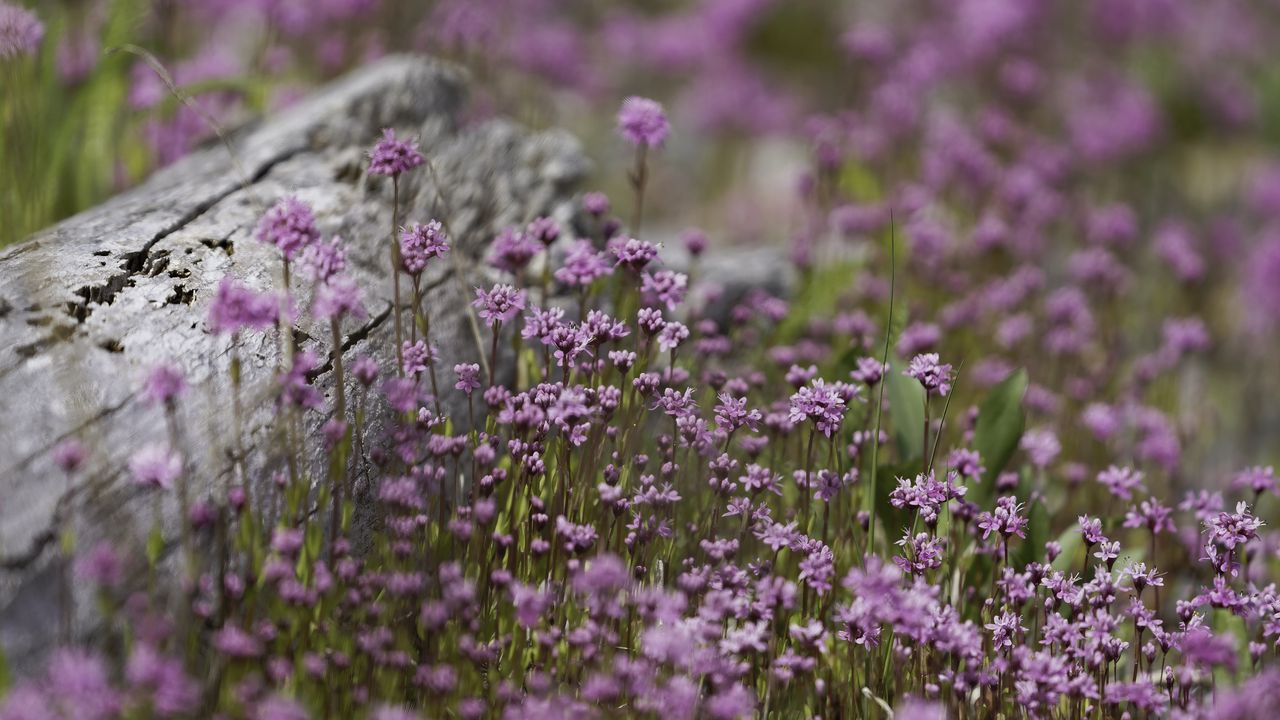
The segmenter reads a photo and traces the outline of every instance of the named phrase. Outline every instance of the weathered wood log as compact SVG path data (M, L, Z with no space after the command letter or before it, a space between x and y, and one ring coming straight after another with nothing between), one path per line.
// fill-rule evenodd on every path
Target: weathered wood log
M548 213L569 221L571 196L588 168L576 141L561 132L531 132L499 120L465 127L459 121L466 91L460 71L423 59L391 58L356 73L259 127L239 131L230 140L236 159L216 144L159 173L142 186L0 253L0 479L0 644L18 667L35 665L58 637L64 562L58 536L69 527L81 549L105 538L138 552L152 522L154 495L130 483L127 462L138 446L168 437L162 410L145 404L138 391L148 369L161 361L182 366L191 386L178 405L192 497L207 497L234 472L229 342L208 332L205 319L218 282L228 273L259 289L278 288L281 263L275 249L252 239L259 216L280 197L293 193L313 206L322 232L345 238L351 268L364 291L369 320L346 323L343 356L372 355L388 373L394 365L388 247L392 219L391 182L365 175L365 152L385 126L417 138L435 173L423 167L400 180L402 222L447 218L460 263L440 261L425 274L433 338L443 351L441 369L476 360L477 345L466 315L464 289L492 281L477 261L498 229ZM249 334L242 339L245 459L251 481L263 482L282 461L271 449L274 377L280 360L275 333ZM69 436L82 440L91 452L85 467L69 479L54 466L50 450ZM330 334L302 313L296 335L301 347L327 358ZM76 584L74 633L82 637L93 629L90 590ZM166 536L176 537L177 505L170 499L163 504ZM440 378L445 401L458 408L450 370ZM326 364L314 381L329 395L333 380ZM310 285L295 278L296 297L310 298ZM326 420L314 412L307 420L313 429Z

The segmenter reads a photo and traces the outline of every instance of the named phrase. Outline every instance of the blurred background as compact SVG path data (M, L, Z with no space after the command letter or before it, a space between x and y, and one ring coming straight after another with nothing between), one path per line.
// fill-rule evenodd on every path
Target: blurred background
M1266 0L617 0L18 0L7 0L0 22L0 247L106 198L212 140L211 122L229 130L288 105L316 86L382 54L414 51L455 60L473 73L472 121L503 114L534 126L562 126L580 137L597 163L596 187L625 208L631 151L615 134L615 109L629 95L651 96L666 105L674 132L652 164L645 228L671 243L698 227L718 249L764 244L783 249L810 279L802 304L835 317L835 327L805 327L806 339L851 335L871 346L894 269L905 301L899 354L933 348L966 363L966 382L989 386L1017 365L1030 368L1033 423L1054 432L1066 458L1127 459L1159 469L1177 487L1223 483L1241 465L1276 461L1276 334L1280 327L1280 70L1280 6ZM778 362L805 361L805 346L798 341ZM1090 470L1074 461L1061 474L1072 479ZM891 267L889 229L900 245Z

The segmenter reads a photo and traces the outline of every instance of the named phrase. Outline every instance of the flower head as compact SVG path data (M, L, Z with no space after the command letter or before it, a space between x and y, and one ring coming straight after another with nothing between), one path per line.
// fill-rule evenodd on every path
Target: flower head
M220 283L213 301L210 307L208 319L210 329L216 334L236 334L243 330L265 330L275 325L279 316L280 306L279 299L273 294L253 291L230 276L226 276Z
M305 249L303 256L303 261L313 280L325 282L342 272L346 267L346 254L343 248L341 237L335 236L328 241L317 241Z
M320 237L311 208L294 196L287 196L279 201L264 215L256 229L255 237L262 242L274 245L282 252L287 261L319 241Z
M489 264L496 268L515 275L520 273L543 248L542 242L516 227L510 227L500 232L490 246Z
M182 474L182 457L165 445L151 444L143 447L133 455L129 462L129 468L135 484L147 487L154 487L167 490L172 488L175 480Z
M475 288L476 298L471 304L478 309L479 316L484 320L492 324L497 324L509 321L517 315L525 306L525 290L517 290L511 285L496 284L487 292L479 288Z
M381 139L369 154L370 160L368 171L370 175L396 176L422 165L425 161L414 140L398 140L393 129L385 128Z
M441 257L450 250L449 240L440 221L434 219L425 224L414 224L402 230L400 236L401 263L404 270L411 275L418 275L424 270L428 261L433 258Z
M657 257L658 249L654 244L634 238L629 238L624 240L618 240L611 245L612 252L617 260L616 264L624 266L634 271L639 272Z
M0 61L24 55L34 55L44 36L45 28L36 15L27 9L4 2L0 2Z
M454 371L457 377L455 388L469 395L474 391L480 388L481 384L479 379L480 369L479 364L464 364L454 364Z
M186 389L186 380L180 369L170 364L161 364L154 367L148 375L144 384L144 396L149 403L158 406L166 406L176 400Z
M659 103L650 99L633 96L624 100L617 117L618 129L621 135L630 142L640 147L657 147L662 145L668 135L670 127L663 108Z
M843 399L835 387L826 384L820 377L807 386L801 388L791 396L789 417L792 423L813 422L816 428L826 436L831 437L839 427L847 409Z
M334 277L317 288L312 310L317 319L324 320L342 317L349 314L358 319L367 318L367 311L363 304L359 287L351 276L343 274Z
M589 240L578 240L566 255L563 266L557 269L554 274L556 279L568 285L585 287L591 285L595 280L613 273L613 267L604 254L596 250Z
M940 396L946 396L951 390L952 365L947 364L941 364L937 353L922 353L912 358L904 374L920 382L928 394Z

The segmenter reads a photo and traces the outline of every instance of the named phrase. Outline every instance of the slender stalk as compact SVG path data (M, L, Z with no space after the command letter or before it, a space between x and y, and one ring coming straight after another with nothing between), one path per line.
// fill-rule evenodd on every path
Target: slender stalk
M330 461L334 474L331 478L330 553L333 559L333 549L339 535L345 484L346 464L344 441L339 441L334 450L334 458ZM335 316L330 319L335 389L335 406L334 419L346 424L345 375L343 361L342 338L339 318ZM344 430L344 440L348 431Z
M399 216L398 201L399 195L398 176L393 176L393 212L390 239L390 255L391 271L393 282L393 312L396 348L397 373L399 377L404 377L403 360L403 332L401 314L400 287L400 268L401 264L399 244L396 235L396 230L399 225Z
M875 411L876 417L871 459L870 500L869 519L867 539L867 552L871 551L875 536L878 469L878 454L882 424L882 416L884 392L887 377L881 377ZM891 210L890 221L891 277L888 310L886 322L884 347L882 355L882 365L884 376L889 372L888 363L896 285L896 240L894 220Z
M647 167L647 147L643 142L637 146L635 162L635 167L630 177L635 194L635 205L633 209L631 228L632 235L638 237L641 232L641 225L643 217L645 190L648 172Z

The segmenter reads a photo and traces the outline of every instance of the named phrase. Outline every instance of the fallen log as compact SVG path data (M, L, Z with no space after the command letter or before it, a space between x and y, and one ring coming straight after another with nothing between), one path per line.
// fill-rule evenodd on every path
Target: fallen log
M295 194L313 207L322 233L344 237L351 270L364 292L369 319L345 326L344 357L371 355L389 372L394 362L387 246L392 220L391 183L365 174L366 152L384 126L417 138L433 169L401 178L400 207L405 222L444 216L453 232L455 262L434 265L424 275L435 343L442 348L442 367L480 360L468 318L466 288L492 282L479 260L497 230L545 214L570 222L571 200L588 168L577 142L562 132L533 132L500 120L465 126L460 119L465 99L465 76L450 65L398 56L367 67L263 124L231 134L228 149L216 144L166 169L136 189L0 252L0 393L5 405L0 441L0 645L19 670L39 662L59 636L64 558L59 539L68 529L81 549L105 538L137 551L152 522L151 498L129 481L128 460L140 445L167 437L163 410L144 404L138 390L148 369L161 362L180 366L191 385L178 406L192 496L207 496L234 471L229 342L207 331L206 315L217 285L227 273L258 289L279 288L280 261L276 250L252 238L262 212L286 194ZM242 337L245 465L249 479L263 483L280 464L271 446L274 378L281 356L274 332ZM50 453L61 441L75 437L90 450L85 466L69 479L54 463ZM312 327L304 312L294 335L300 346L325 359L331 353L327 328ZM88 588L75 584L73 635L86 638L96 623ZM163 518L166 539L177 537L177 508L169 502ZM328 396L333 382L327 363L313 380ZM447 406L461 408L450 380L441 389ZM309 417L309 426L318 428L326 418ZM370 422L365 435L377 434L378 422ZM295 294L311 297L305 281Z

